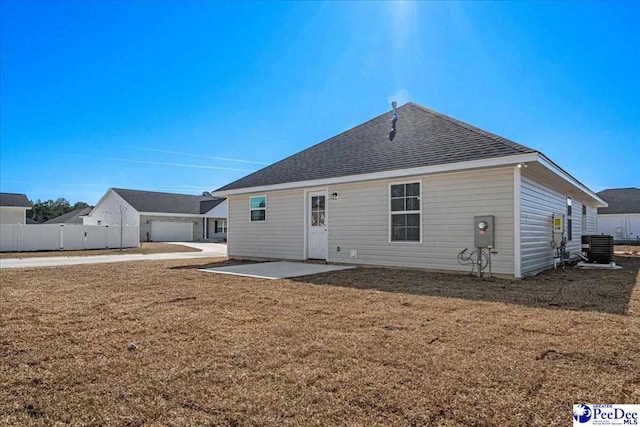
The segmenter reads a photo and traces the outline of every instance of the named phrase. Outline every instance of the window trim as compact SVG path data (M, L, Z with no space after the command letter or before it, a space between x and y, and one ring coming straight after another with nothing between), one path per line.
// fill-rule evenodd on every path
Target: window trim
M587 233L588 228L587 219L587 205L584 203L582 203L582 225L581 230L582 228L582 233Z
M424 227L423 222L423 183L421 179L415 179L413 180L408 180L389 182L387 191L388 229L387 236L390 244L423 244L423 231ZM392 192L391 187L395 185L400 185L415 184L419 184L419 210L415 211L391 211L392 197ZM392 240L392 215L397 214L414 214L419 213L419 222L420 226L419 239L418 241L401 240Z
M571 242L573 239L573 229L572 231L573 223L572 217L573 211L573 200L571 196L566 196L566 222L567 238L567 242Z
M223 233L227 233L227 219L215 219L214 222L214 234ZM223 224L225 225L219 227L221 231L217 231L218 229L219 224Z
M261 195L249 196L249 209L250 207L249 216L249 222L252 223L258 223L267 222L268 217L267 215L268 199L266 194ZM253 208L252 205L252 199L254 198L258 198L260 197L264 197L265 203L264 201L265 205L264 208ZM251 215L252 211L256 211L259 210L264 210L265 214L264 216L264 220L253 220Z

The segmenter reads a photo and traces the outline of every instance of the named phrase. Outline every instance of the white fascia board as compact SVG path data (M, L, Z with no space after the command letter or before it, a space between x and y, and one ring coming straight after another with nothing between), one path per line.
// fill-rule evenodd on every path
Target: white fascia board
M150 216L171 217L180 217L199 218L203 218L205 214L193 214L171 213L149 212L139 212L140 215Z
M242 188L223 191L217 191L212 194L218 197L225 197L233 195L272 191L308 187L321 186L375 180L397 178L420 175L424 175L474 169L514 165L520 163L537 161L538 153L527 153L516 155L461 162L405 169L398 169L387 171L321 179L286 183L263 186Z
M538 158L536 161L546 168L572 185L596 201L596 207L607 207L608 203L606 202L591 190L554 163L550 160L540 153L538 153Z

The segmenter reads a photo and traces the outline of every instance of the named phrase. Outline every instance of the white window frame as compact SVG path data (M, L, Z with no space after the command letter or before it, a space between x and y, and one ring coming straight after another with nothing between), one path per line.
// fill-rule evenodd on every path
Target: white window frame
M259 223L268 221L267 220L267 213L268 201L266 193L265 195L261 195L251 196L249 198L249 202L250 214L249 218L250 222L255 222ZM253 208L252 205L252 199L255 198L261 198L259 197L264 197L265 203L264 201L265 205L264 208ZM264 220L253 220L251 215L252 211L256 211L259 210L264 210L265 214L264 216Z
M588 229L587 220L587 216L588 208L586 204L584 203L582 203L582 232L585 233L586 233Z
M423 193L423 185L422 180L418 179L414 180L410 180L394 182L390 182L388 185L388 193L387 197L388 201L388 235L389 243L394 244L422 244L423 240L423 201L422 197ZM397 185L406 185L409 184L419 184L419 210L409 211L392 211L391 208L392 192L391 187ZM415 214L419 213L419 224L420 228L418 241L400 240L392 240L392 216L395 214Z
M220 226L220 230L222 230L218 233L226 233L227 231L227 219L217 219L215 220L214 221L214 233L216 233L216 224L217 222Z

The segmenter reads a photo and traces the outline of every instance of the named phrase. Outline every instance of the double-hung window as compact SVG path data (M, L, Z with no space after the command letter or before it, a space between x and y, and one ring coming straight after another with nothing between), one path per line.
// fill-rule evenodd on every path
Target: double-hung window
M391 229L390 240L393 242L421 242L421 186L420 182L412 183L394 184L390 186L390 217Z
M263 196L250 197L250 221L266 221L267 198L264 194Z

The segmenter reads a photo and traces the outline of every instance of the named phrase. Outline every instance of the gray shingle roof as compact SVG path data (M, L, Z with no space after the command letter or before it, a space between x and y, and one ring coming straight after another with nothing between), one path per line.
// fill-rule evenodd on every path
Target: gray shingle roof
M15 207L33 207L25 194L11 193L0 193L0 206Z
M598 208L598 214L623 214L640 213L640 188L620 188L618 189L608 189L597 193L601 198L607 202L609 206L605 208Z
M79 217L82 215L87 215L91 212L92 208L80 208L59 216L51 219L43 223L46 224L57 224L61 223L72 224L82 224L83 222L82 218Z
M532 149L421 106L414 103L408 103L398 108L397 134L391 143L388 138L392 113L388 112L287 158L222 187L218 191L362 174L483 159L536 152Z
M214 197L157 192L112 188L118 194L139 212L171 213L180 214L201 214L201 202L212 201Z

